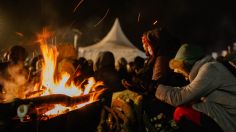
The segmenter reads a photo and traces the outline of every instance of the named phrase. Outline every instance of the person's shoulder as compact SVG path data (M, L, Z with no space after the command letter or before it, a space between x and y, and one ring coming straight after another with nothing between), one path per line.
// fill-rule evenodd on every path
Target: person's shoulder
M217 70L221 69L223 65L219 62L215 61L210 61L212 62L207 62L201 66L201 69L209 70L213 71L211 70Z

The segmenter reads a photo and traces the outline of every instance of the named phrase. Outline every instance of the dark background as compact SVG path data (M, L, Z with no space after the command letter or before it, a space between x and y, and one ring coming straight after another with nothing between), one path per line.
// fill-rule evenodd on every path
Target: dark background
M80 46L88 45L97 42L105 36L110 29L116 17L119 17L123 31L133 44L142 49L140 37L142 33L154 27L153 23L158 19L158 24L167 27L172 34L184 42L197 44L205 47L209 51L215 51L223 49L226 49L227 45L232 45L236 40L236 21L235 6L232 1L194 0L84 0L74 13L74 10L80 0L0 0L0 48L3 49L15 44L22 44L28 46L34 43L36 33L40 31L44 27L49 27L54 31L62 35L56 39L59 41L71 40L72 29L79 29L82 33L80 41L79 39ZM101 23L97 24L104 16L109 9L109 11ZM140 15L139 22L138 19L139 13Z

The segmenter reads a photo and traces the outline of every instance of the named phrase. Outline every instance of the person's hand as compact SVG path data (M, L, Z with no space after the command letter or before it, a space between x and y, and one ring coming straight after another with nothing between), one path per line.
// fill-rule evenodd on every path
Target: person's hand
M158 81L155 81L153 80L148 87L147 92L148 95L155 96L155 94L159 84Z

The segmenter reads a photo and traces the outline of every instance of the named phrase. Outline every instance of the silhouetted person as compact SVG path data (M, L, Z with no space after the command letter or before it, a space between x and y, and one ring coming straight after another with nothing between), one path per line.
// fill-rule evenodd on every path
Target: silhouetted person
M118 61L117 70L119 74L122 79L128 79L129 78L127 68L127 60L126 59L122 57L122 59L121 57Z

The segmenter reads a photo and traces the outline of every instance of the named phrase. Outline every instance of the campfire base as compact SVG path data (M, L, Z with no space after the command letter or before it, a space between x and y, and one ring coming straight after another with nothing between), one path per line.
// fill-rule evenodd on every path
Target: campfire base
M89 131L96 131L98 123L99 123L100 119L100 115L101 109L102 107L101 102L96 102L89 104L80 109L69 112L65 114L60 115L51 119L45 120L33 120L29 122L17 123L11 124L11 127L8 129L14 129L12 130L8 130L6 131L21 132L55 132L59 131L68 132L76 132L81 131L85 132Z

